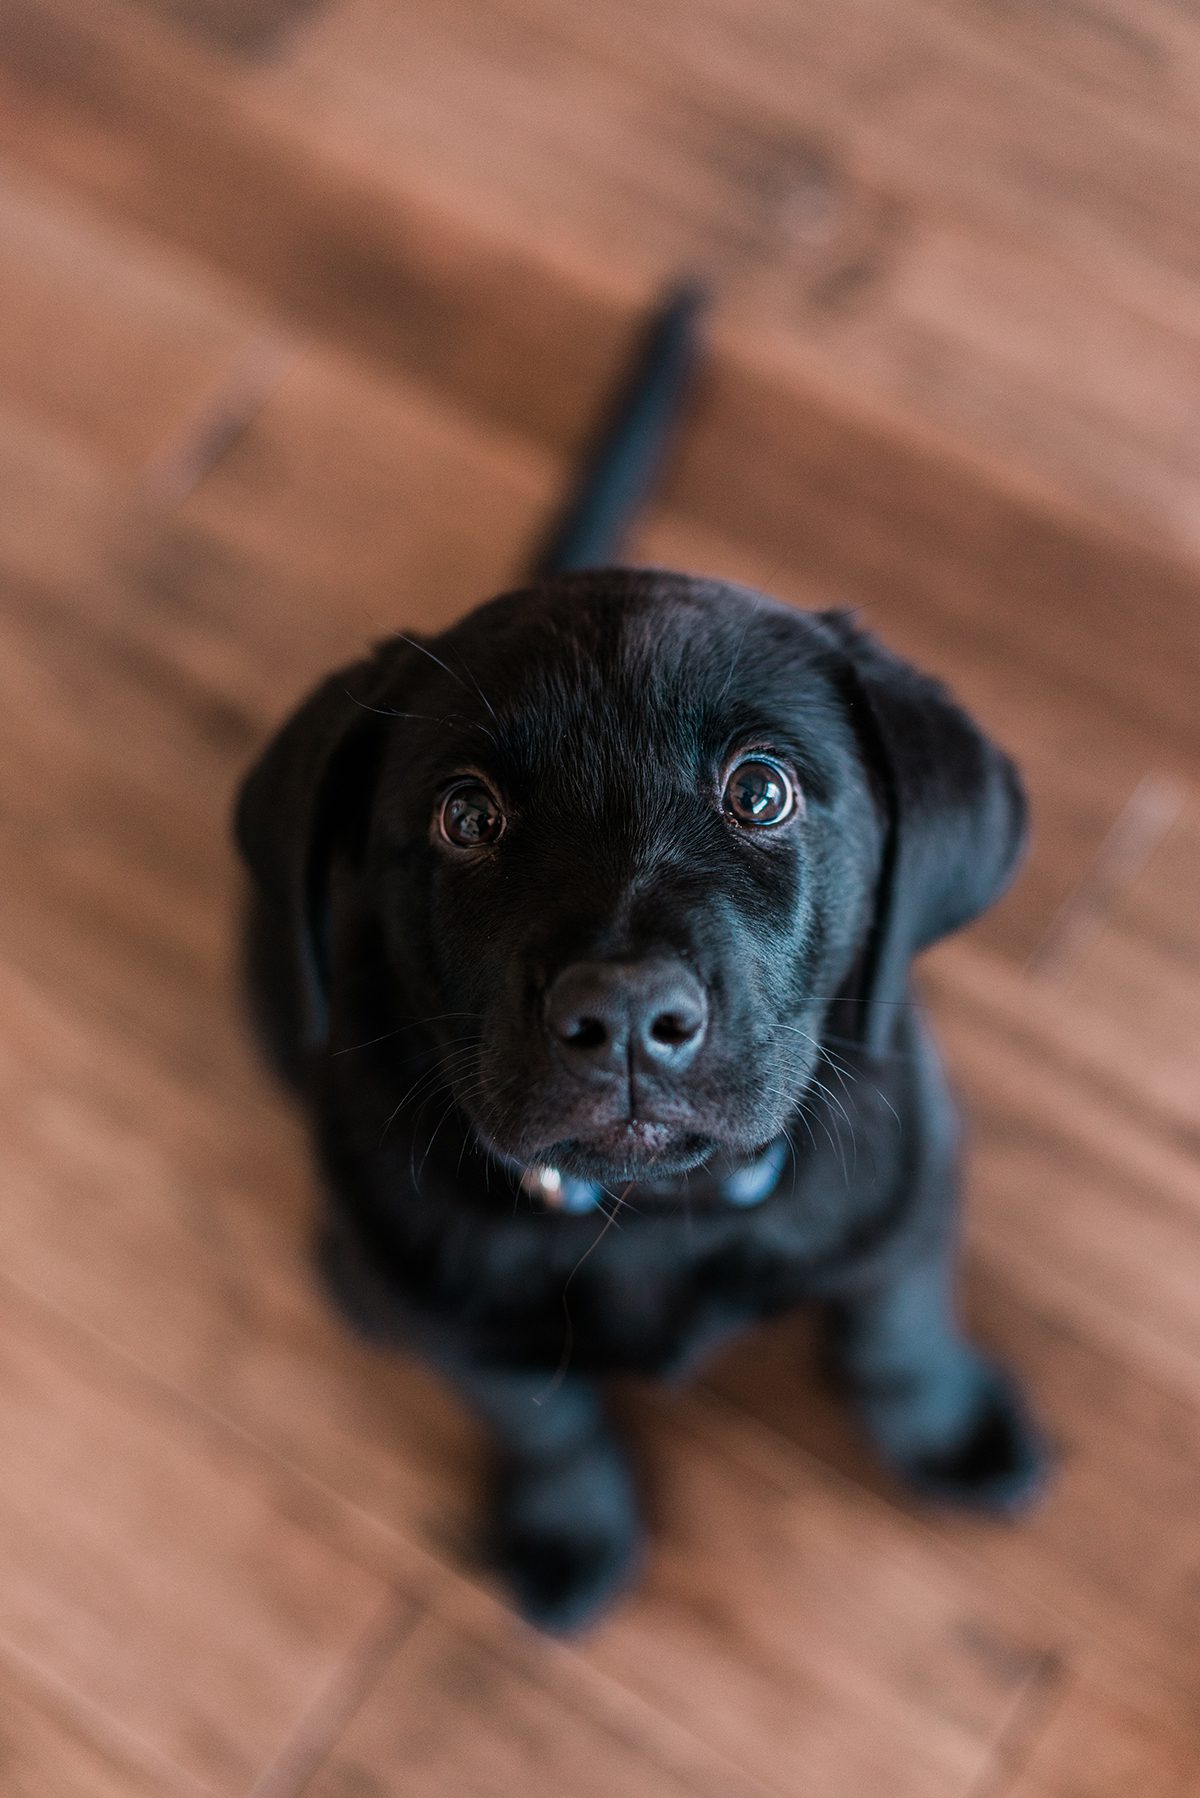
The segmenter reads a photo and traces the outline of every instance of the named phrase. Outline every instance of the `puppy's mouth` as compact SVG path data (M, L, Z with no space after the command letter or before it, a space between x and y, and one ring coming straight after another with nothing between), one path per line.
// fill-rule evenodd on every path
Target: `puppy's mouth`
M781 1134L792 1106L783 1101L786 1076L766 1082L767 1092L738 1091L738 1069L730 1069L727 1076L705 1078L698 1092L657 1090L652 1082L611 1083L590 1090L582 1081L530 1079L517 1103L504 1104L505 1080L488 1075L463 1097L462 1108L480 1146L519 1178L546 1168L560 1176L607 1187L635 1183L647 1190L698 1173L741 1167Z
M549 1144L530 1159L570 1175L606 1184L675 1177L697 1169L716 1152L719 1146L715 1137L676 1129L665 1123L632 1119L593 1130L586 1136L572 1136Z

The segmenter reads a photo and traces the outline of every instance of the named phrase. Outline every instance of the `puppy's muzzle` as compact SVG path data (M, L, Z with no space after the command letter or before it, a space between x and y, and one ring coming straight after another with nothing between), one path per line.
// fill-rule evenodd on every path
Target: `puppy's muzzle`
M651 1075L660 1080L680 1075L692 1064L703 1044L708 1026L708 1004L703 985L683 963L667 956L630 961L577 962L559 973L545 996L544 1025L562 1065L577 1076L593 1081Z

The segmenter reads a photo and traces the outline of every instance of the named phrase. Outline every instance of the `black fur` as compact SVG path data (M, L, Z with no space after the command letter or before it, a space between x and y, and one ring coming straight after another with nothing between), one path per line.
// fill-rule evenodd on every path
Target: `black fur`
M248 935L250 980L264 1037L311 1118L326 1196L321 1263L344 1311L375 1338L411 1345L442 1367L495 1433L499 1452L486 1541L524 1613L550 1628L579 1626L630 1576L639 1548L635 1490L596 1383L609 1371L665 1374L691 1367L728 1332L809 1300L825 1306L832 1359L865 1426L896 1471L936 1501L1010 1511L1036 1490L1043 1460L1036 1436L1009 1381L961 1336L952 1308L957 1135L953 1107L906 981L913 954L985 910L1011 878L1024 838L1024 805L1013 767L941 690L837 615L804 615L743 589L650 570L563 574L491 602L423 646L398 637L323 683L278 734L245 784L237 837L254 878ZM543 1023L546 989L568 963L617 961L635 971L653 954L691 970L708 996L708 1035L687 1070L598 1085L565 1063ZM722 769L740 747L768 747L799 779L805 811L776 830L740 829L721 808ZM431 821L448 780L465 769L487 776L505 801L510 825L496 846L464 855L439 843ZM538 1162L601 1181L624 1205L618 1220L547 1213L524 1194L519 1171ZM724 1203L712 1163L749 1157L785 1130L794 1148L775 1193L751 1211Z

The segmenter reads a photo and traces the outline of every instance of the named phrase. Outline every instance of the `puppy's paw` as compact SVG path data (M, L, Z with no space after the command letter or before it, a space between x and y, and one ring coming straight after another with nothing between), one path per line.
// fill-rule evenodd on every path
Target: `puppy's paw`
M1003 1369L981 1357L974 1362L965 1401L955 1405L953 1421L938 1429L929 1429L926 1418L906 1418L904 1408L875 1400L862 1406L867 1427L887 1461L917 1494L932 1503L1004 1517L1015 1516L1035 1504L1045 1491L1050 1471L1050 1453L1015 1381Z
M587 1451L553 1467L511 1467L501 1479L493 1496L485 1540L486 1560L503 1578L521 1615L538 1628L557 1634L573 1633L591 1625L631 1581L640 1559L642 1533L629 1474L615 1451Z

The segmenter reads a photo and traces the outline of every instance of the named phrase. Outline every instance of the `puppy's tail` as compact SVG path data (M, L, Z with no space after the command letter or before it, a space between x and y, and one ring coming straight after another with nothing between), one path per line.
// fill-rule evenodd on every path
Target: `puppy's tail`
M697 283L685 283L670 290L648 322L629 367L609 399L587 449L573 487L531 563L530 573L535 580L574 569L600 566L619 561L623 544L636 516L653 491L680 414L696 358L698 321L707 297Z

